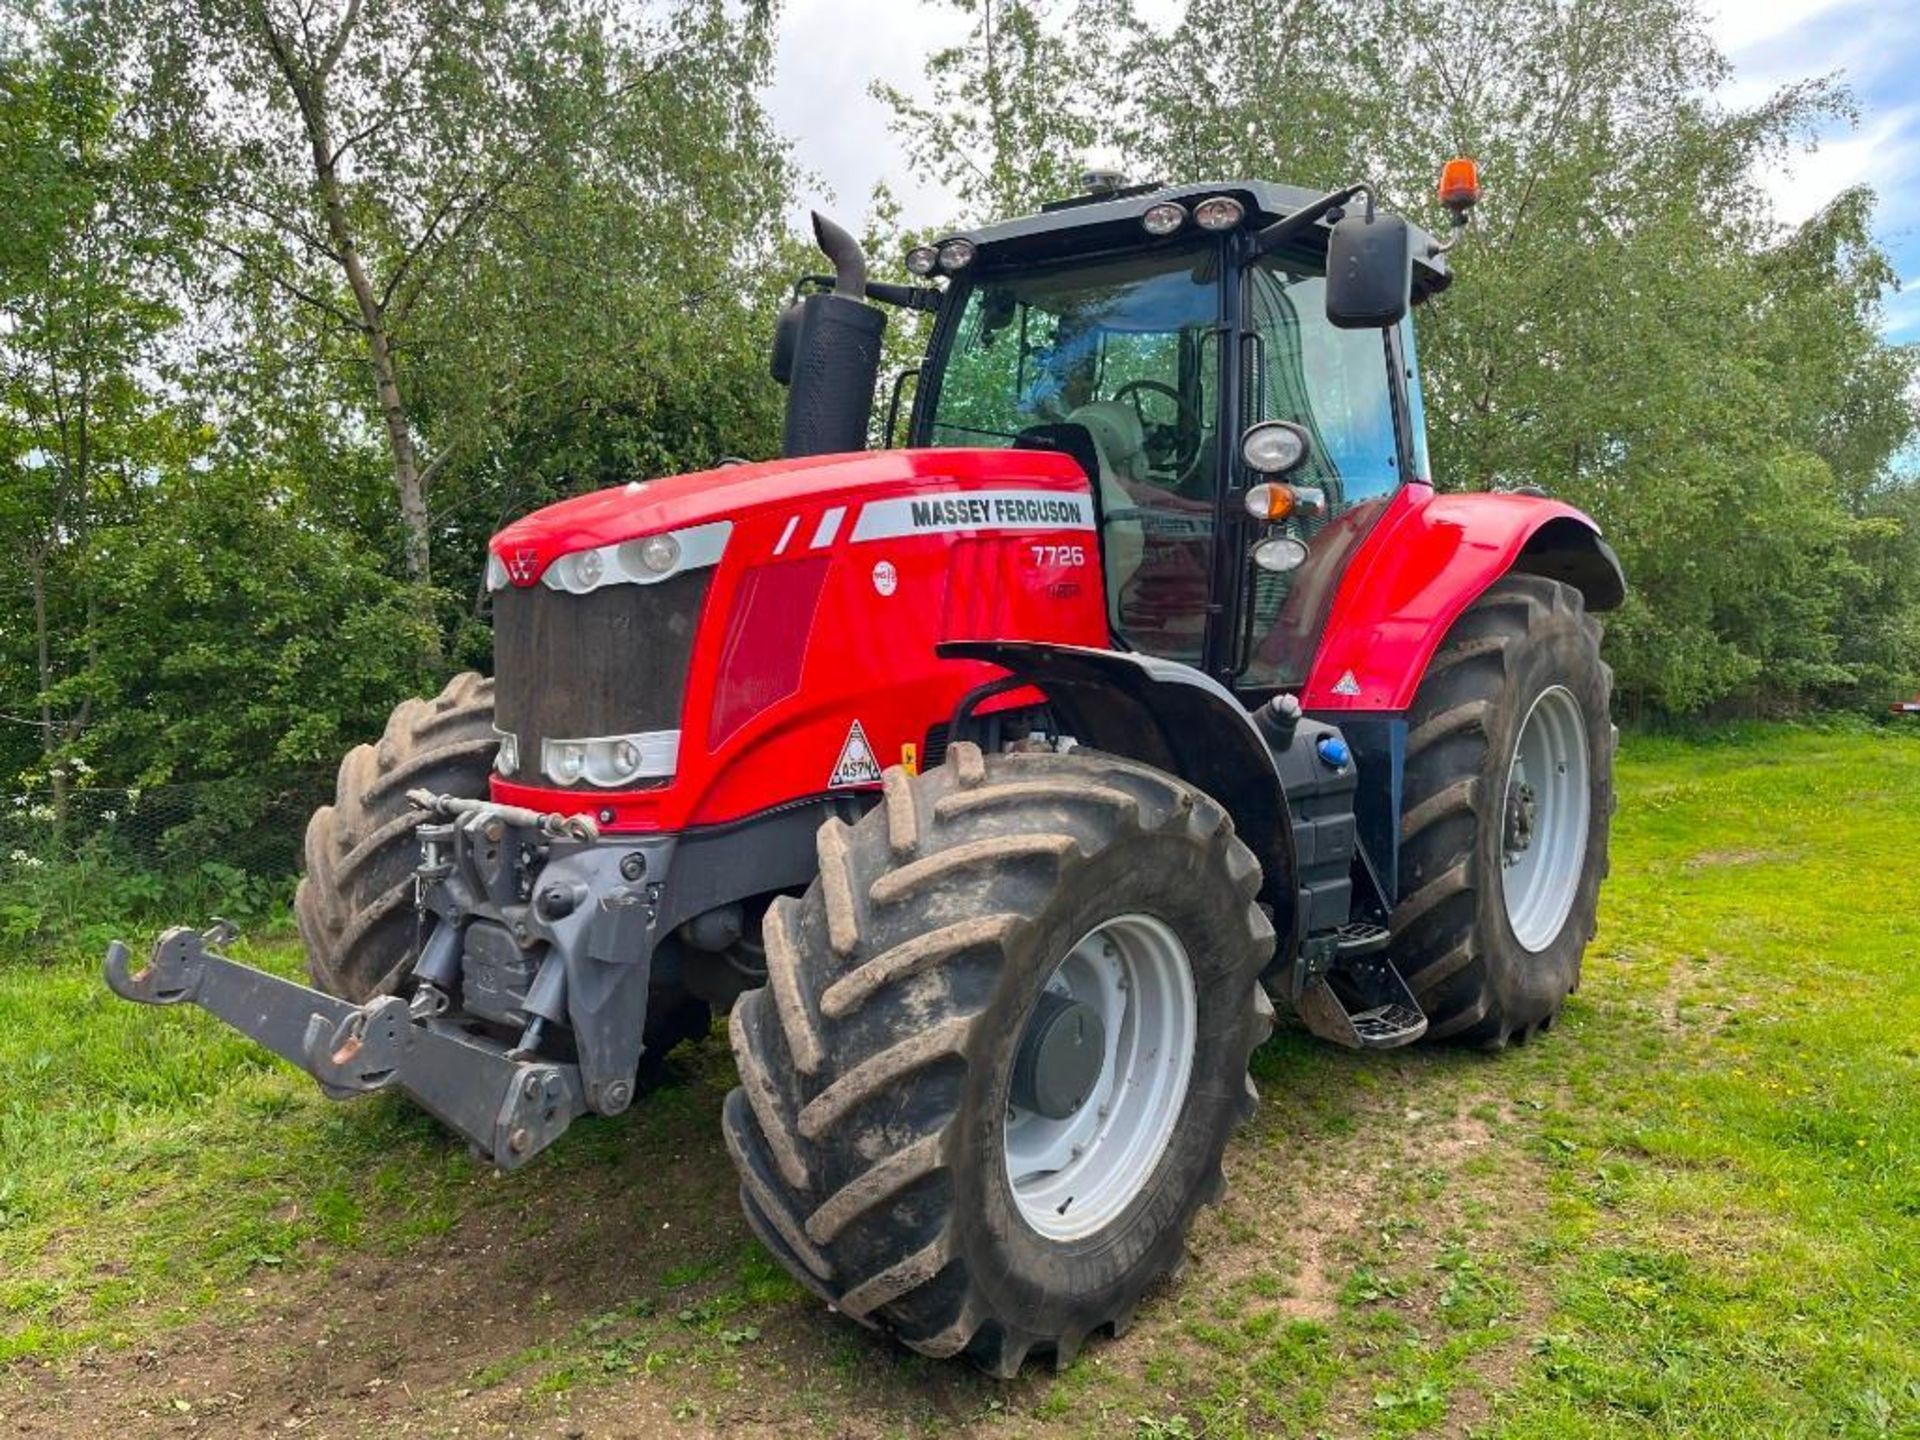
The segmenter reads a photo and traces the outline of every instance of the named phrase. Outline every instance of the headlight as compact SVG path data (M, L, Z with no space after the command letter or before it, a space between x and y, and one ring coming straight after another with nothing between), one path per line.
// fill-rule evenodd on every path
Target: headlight
M485 574L485 583L489 592L496 591L505 588L511 578L504 561L498 556L489 551Z
M658 534L647 538L638 544L636 557L642 570L662 576L672 570L681 558L681 546L672 534Z
M1300 427L1285 421L1267 421L1253 425L1244 433L1241 444L1241 455L1248 468L1259 474L1278 475L1294 468L1305 459L1309 448L1307 433Z
M959 236L945 241L938 248L938 259L942 268L948 271L956 271L964 268L973 262L977 252L975 243Z
M938 267L940 260L940 253L935 247L922 245L912 248L907 254L905 264L908 271L913 275L924 278L932 275Z
M1286 573L1296 569L1306 561L1309 555L1308 547L1299 540L1289 536L1279 536L1262 541L1253 550L1253 561L1262 569L1274 573Z
M566 556L561 562L565 569L564 578L568 588L577 591L590 590L598 584L604 572L605 563L599 550L585 550Z
M546 753L543 767L554 781L563 785L571 785L578 782L585 770L586 760L586 748L583 744L564 742L559 743L545 742Z
M570 553L547 568L541 580L548 588L584 595L606 583L656 584L684 571L704 568L719 564L732 528L732 521L717 521Z
M519 759L517 735L499 730L496 726L493 732L499 746L495 760L495 771L504 777L513 777L519 770Z
M1211 231L1221 231L1230 229L1239 224L1244 215L1244 208L1238 200L1228 196L1217 196L1202 201L1195 207L1194 218L1201 228Z
M670 779L677 770L679 730L643 732L630 735L571 740L544 740L542 769L554 783L570 786L583 781L599 788L619 788L648 780Z
M1153 204L1141 216L1142 227L1150 235L1161 237L1175 233L1185 224L1188 215L1185 207L1176 202L1167 201Z

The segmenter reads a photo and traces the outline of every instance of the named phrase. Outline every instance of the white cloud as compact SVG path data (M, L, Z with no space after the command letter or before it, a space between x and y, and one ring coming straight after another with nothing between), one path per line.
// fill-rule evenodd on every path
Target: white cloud
M1703 6L1710 29L1723 49L1733 56L1781 36L1851 0L1709 0Z
M1868 115L1860 128L1822 138L1813 150L1790 158L1785 164L1766 170L1759 178L1783 221L1792 224L1804 220L1846 188L1863 183L1874 186L1880 201L1879 216L1883 226L1899 222L1915 212L1912 177L1920 173L1920 103Z
M802 186L801 208L826 207L849 224L865 213L874 184L884 179L900 201L908 224L934 224L953 210L952 198L941 188L919 180L907 165L900 141L888 129L889 110L867 92L877 77L919 98L927 95L923 64L932 52L965 36L969 18L948 8L902 0L864 4L854 0L789 0L781 12L774 82L765 98L774 122L793 141L796 162L819 181Z

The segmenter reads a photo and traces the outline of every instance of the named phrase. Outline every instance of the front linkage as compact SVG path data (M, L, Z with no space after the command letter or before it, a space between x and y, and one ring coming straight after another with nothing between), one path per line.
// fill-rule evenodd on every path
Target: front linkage
M517 1169L548 1146L583 1113L618 1114L632 1103L663 884L675 838L604 840L591 819L415 791L408 798L435 822L420 824L421 862L415 877L417 908L424 931L411 1002L389 993L358 1005L232 961L215 951L236 933L223 921L203 933L180 926L161 935L146 966L134 972L127 946L115 940L105 956L105 980L118 996L149 1005L196 1004L313 1076L331 1099L398 1088L468 1140L480 1157L503 1170ZM573 1041L571 1061L542 1053L549 1026L566 1027Z

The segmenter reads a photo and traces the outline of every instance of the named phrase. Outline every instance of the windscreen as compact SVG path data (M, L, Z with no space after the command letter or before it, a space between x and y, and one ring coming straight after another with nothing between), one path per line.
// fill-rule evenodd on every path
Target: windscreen
M1100 461L1099 489L1110 622L1131 645L1151 653L1196 663L1202 653L1217 466L1219 246L1206 245L973 279L944 359L928 437L933 445L1006 445L1031 426L1068 423L1085 427Z

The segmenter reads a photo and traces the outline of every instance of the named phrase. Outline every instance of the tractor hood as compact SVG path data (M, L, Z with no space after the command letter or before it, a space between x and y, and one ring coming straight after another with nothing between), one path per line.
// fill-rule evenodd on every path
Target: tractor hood
M815 456L742 464L627 484L562 501L529 514L498 532L489 545L499 573L520 588L537 584L554 561L568 554L717 522L738 521L771 509L793 514L816 511L829 499L863 500L939 486L964 476L971 483L1000 480L1050 488L1086 490L1086 478L1076 462L1061 454L1028 450L939 448Z

